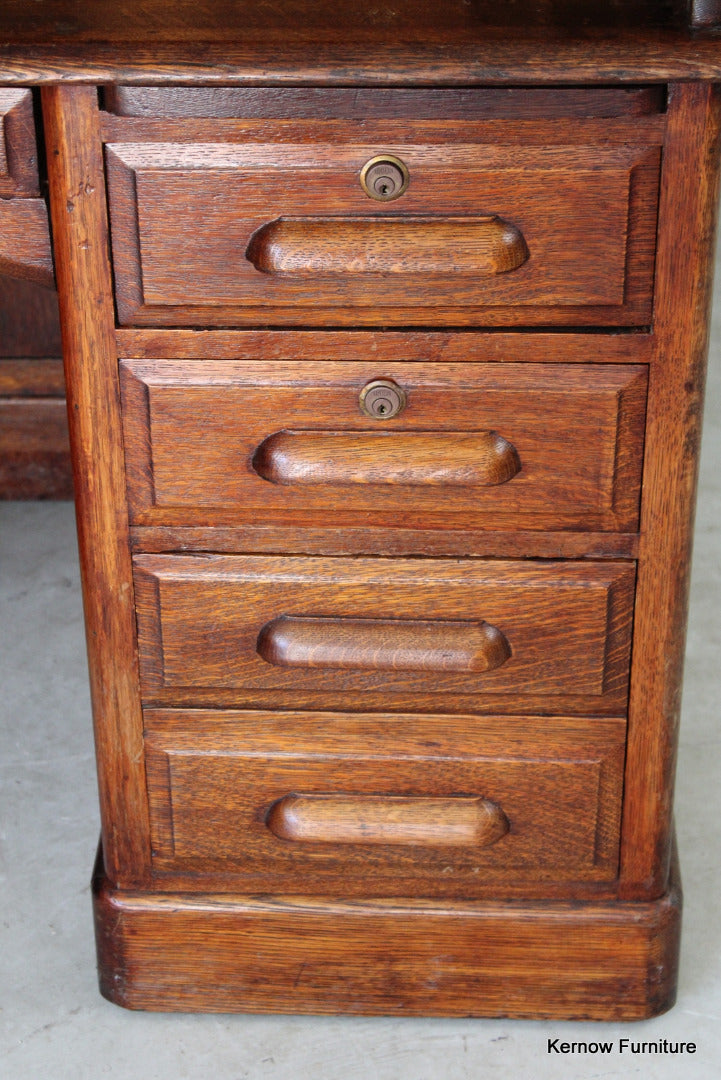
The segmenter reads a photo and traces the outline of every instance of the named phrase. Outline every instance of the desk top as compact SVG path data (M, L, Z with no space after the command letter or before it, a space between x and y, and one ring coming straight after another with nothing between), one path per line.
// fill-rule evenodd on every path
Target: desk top
M401 0L376 3L372 0L55 0L0 0L0 81L5 84L69 81L146 83L321 83L327 85L550 83L582 83L603 78L615 82L721 79L721 38L713 30L691 31L688 23L721 29L721 0L441 0Z

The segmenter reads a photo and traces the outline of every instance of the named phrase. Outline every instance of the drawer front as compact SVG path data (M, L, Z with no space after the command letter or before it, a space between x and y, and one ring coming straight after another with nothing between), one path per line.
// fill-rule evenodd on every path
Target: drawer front
M358 123L299 120L295 128L267 122L206 122L205 135L183 141L183 121L175 121L165 142L111 142L106 149L119 319L129 325L223 325L263 323L286 325L638 325L650 322L660 149L644 142L644 118L634 124L621 120L584 133L584 121L462 123L395 121L363 124L363 141L358 141ZM390 184L363 169L372 161L400 160ZM400 192L389 202L366 194L367 190Z
M530 719L399 717L294 714L292 724L278 714L146 711L146 745L154 869L161 874L204 874L203 880L232 875L230 887L325 895L336 888L345 895L472 896L499 882L609 881L616 877L625 727L623 720L597 720L591 728L578 721L545 719L542 726Z
M448 712L465 701L487 705L505 695L547 712L552 698L563 711L566 695L578 695L595 713L624 705L635 566L619 562L515 562L479 560L140 555L134 560L143 692L148 700L213 704L221 692L240 706L262 691L275 703L323 700L326 708L353 700L387 709L419 706Z
M298 524L319 525L331 516L346 523L392 527L446 527L633 530L637 527L647 372L641 365L441 364L387 364L274 362L128 361L121 364L125 442L132 521L139 525L234 525L281 520L290 513ZM386 419L384 398L377 416L363 415L364 389L380 381L401 406L399 414Z
M29 89L0 88L0 198L39 195L38 163L33 110L32 93Z

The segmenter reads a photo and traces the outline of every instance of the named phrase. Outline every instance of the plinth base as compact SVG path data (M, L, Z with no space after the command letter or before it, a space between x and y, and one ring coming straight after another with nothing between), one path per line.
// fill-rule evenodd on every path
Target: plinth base
M94 879L94 904L101 992L113 1002L136 1010L450 1016L615 1020L648 1018L669 1008L675 999L681 900L677 869L668 893L655 902L497 902L367 901L354 903L329 899L145 893L114 890L108 883L100 860Z

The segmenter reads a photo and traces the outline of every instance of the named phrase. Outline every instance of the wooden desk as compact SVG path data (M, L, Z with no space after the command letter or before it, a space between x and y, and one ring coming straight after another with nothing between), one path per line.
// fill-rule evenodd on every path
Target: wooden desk
M102 992L130 1008L630 1019L656 1014L674 1001L681 896L672 850L672 794L718 178L721 42L658 4L589 5L535 4L514 6L516 23L495 24L489 4L410 2L375 10L284 2L262 5L2 5L2 82L39 89L73 449L103 830L94 894ZM53 271L40 197L20 195L3 208L9 220L23 197L24 240L5 259L42 279ZM714 24L714 5L694 6L697 26Z

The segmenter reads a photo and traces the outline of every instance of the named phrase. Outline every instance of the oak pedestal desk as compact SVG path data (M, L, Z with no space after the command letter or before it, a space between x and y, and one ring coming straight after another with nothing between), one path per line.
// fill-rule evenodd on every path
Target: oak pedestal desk
M129 1008L633 1019L655 1014L674 1001L681 896L672 850L672 793L719 160L721 49L718 5L585 4L578 28L570 4L511 4L501 27L490 5L406 0L386 9L284 0L262 5L73 4L63 1L0 8L0 82L35 93L37 133L46 163L54 266L61 310L102 812L102 841L93 894L102 992ZM8 184L3 191L2 269L46 281L53 272L43 198Z

